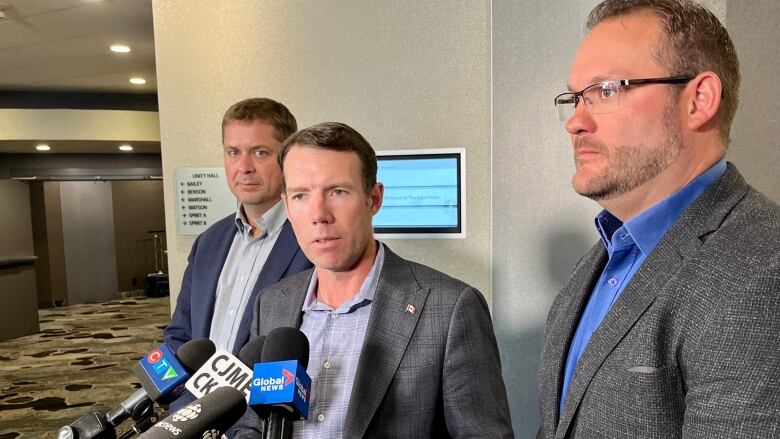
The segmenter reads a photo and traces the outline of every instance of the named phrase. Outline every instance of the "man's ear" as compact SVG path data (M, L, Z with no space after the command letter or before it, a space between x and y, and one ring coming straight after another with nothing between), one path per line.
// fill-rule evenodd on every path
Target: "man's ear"
M710 71L706 71L699 74L685 87L691 91L687 95L686 106L687 124L689 129L697 130L715 118L720 107L721 102L722 84L720 79L716 73Z
M383 200L383 196L384 188L383 183L377 182L372 189L369 195L370 208L372 215L376 214L379 210L382 204Z

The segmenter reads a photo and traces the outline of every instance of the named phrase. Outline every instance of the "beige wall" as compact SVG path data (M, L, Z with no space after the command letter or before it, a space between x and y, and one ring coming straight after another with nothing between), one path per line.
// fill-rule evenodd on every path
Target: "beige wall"
M401 255L435 267L475 285L490 298L491 207L490 186L490 4L486 1L381 1L343 0L326 2L314 0L274 1L238 0L227 2L192 2L188 0L169 0L153 2L161 132L172 300L176 297L193 238L177 236L171 182L177 166L220 166L220 124L222 113L233 102L251 96L267 96L285 103L296 116L301 127L325 121L343 121L360 131L377 150L414 148L465 147L467 151L467 240L422 240L389 242L391 248Z
M150 181L111 181L113 208L113 216L116 245L116 256L118 287L120 292L130 291L143 288L146 275L154 271L155 267L153 235L148 231L155 231L164 230L165 226L162 180L152 180ZM158 266L162 268L162 261L158 259Z

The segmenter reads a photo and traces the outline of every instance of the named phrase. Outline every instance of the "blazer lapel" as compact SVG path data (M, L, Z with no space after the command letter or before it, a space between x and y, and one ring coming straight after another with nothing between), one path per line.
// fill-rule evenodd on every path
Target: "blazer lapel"
M545 431L554 433L559 417L560 396L563 380L563 374L568 355L569 347L580 317L592 290L606 262L606 251L600 241L591 250L573 272L567 284L561 292L562 303L548 326L554 329L546 339L543 367L540 376L540 382L544 384L545 394L540 398L542 402L542 417L541 422L546 426Z
M289 327L300 328L302 317L302 309L306 294L307 288L314 270L310 269L297 275L286 279L283 287L274 286L263 295L264 307L264 315L256 316L252 324L255 329L252 335L267 335L270 330L279 327Z
M198 251L205 254L205 262L192 268L203 270L199 273L193 273L193 279L197 293L192 295L199 298L193 301L193 337L209 337L211 324L213 316L218 282L236 231L235 221L226 218L224 225L214 237L207 242L202 242L203 248ZM202 325L203 330L198 332L195 328L198 324ZM234 214L228 218L235 218Z
M363 437L387 390L403 357L424 307L430 289L424 289L416 282L407 262L393 253L385 246L385 259L375 295L367 330L358 365L345 423L344 438L358 438Z
M670 280L674 279L685 259L697 254L704 241L705 236L716 229L738 201L747 193L748 186L730 163L724 176L689 206L674 226L668 231L635 274L593 335L581 356L570 385L566 403L558 425L556 438L564 438L571 422L593 377L604 361L644 312L648 309Z
M674 246L661 247L660 242L658 247L650 254L625 288L592 336L580 358L570 384L564 409L559 421L556 437L563 438L591 380L604 361L643 313L649 308L668 280L672 278L681 266L682 257L678 254Z

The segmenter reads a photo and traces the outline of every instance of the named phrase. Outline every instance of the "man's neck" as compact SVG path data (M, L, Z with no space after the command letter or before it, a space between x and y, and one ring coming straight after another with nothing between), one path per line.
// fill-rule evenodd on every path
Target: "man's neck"
M723 158L724 154L701 156L690 160L677 162L652 179L632 190L609 199L599 200L598 202L602 207L624 223L667 198L690 183Z
M276 203L271 204L257 205L241 205L242 214L246 222L250 225L251 229L250 235L254 238L262 235L265 231L258 224L259 219L263 217Z
M374 264L377 253L377 244L373 239L368 248L361 257L357 264L351 269L347 271L334 271L323 269L317 269L317 296L318 300L325 303L334 309L338 309L343 304L357 295Z

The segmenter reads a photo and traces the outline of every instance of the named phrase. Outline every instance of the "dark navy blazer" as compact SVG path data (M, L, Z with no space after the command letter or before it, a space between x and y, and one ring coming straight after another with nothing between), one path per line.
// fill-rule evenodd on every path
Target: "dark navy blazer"
M231 214L210 227L197 238L190 253L175 311L169 324L164 332L164 341L175 351L184 343L195 338L208 338L215 305L215 295L220 275L236 232L235 215ZM253 305L260 291L288 276L313 267L300 249L289 221L285 221L279 236L259 276L243 314L233 349L234 355L248 341Z

